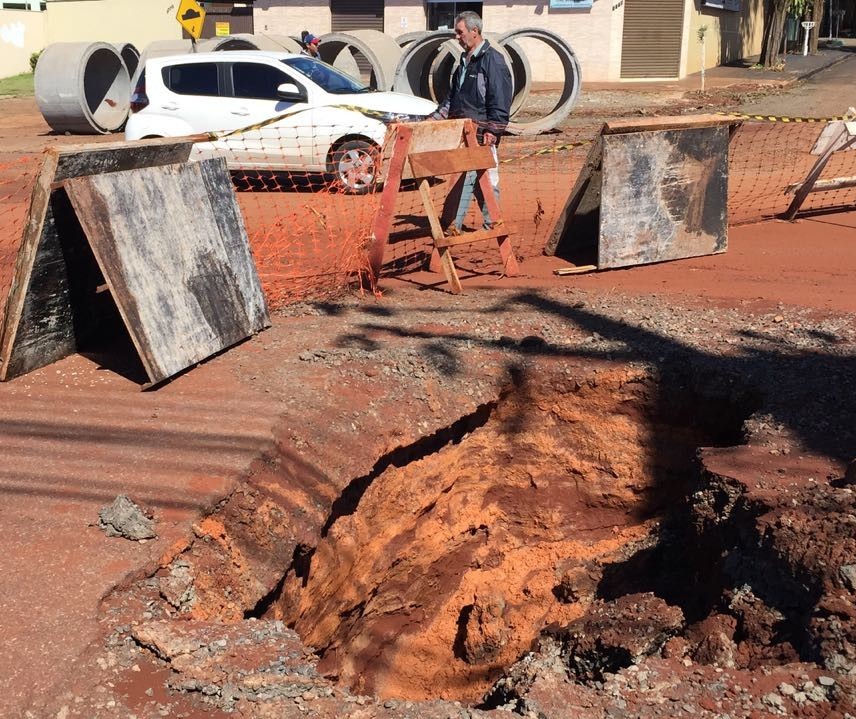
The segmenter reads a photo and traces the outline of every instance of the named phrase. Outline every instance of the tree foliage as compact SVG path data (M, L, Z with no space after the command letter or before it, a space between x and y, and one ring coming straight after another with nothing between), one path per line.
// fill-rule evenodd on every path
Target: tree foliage
M765 69L774 69L780 67L783 62L781 52L787 16L791 14L798 18L802 18L816 14L819 6L821 17L824 0L766 0L764 10L764 26L760 61ZM817 29L812 33L813 43L813 48L816 52L817 40Z

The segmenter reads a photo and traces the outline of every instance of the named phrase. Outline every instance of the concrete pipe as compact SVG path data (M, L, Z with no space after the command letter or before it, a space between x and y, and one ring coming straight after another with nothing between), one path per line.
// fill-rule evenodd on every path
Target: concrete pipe
M140 62L140 53L136 47L130 43L114 43L113 45L119 53L125 64L130 77L134 77Z
M433 31L426 31L413 31L399 35L395 39L398 45L403 48L415 41L420 40L432 34Z
M501 44L506 45L525 38L536 39L548 45L558 56L564 70L564 79L562 92L555 106L546 115L527 121L513 117L508 127L508 132L519 135L534 135L554 128L567 118L578 99L581 85L581 71L579 63L573 50L561 37L551 31L539 28L524 28L504 33L499 39Z
M189 39L171 40L155 41L149 44L141 54L137 70L132 76L132 87L135 87L141 73L148 59L176 55L182 55L190 53L192 49L192 41Z
M401 49L392 37L376 30L361 29L347 32L331 33L321 36L319 48L320 59L332 65L341 52L346 49L353 54L363 55L370 68L370 87L384 91L392 89L398 64L402 53Z
M259 48L254 41L254 36L249 34L239 34L212 38L202 40L197 43L198 52L238 51L243 50L258 50Z
M106 42L89 43L55 43L47 46L40 56L35 72L35 95L40 110L49 126L55 131L83 134L105 134L119 130L124 124L128 115L131 90L129 74L124 62L114 47Z
M422 37L409 42L403 49L395 74L393 87L394 91L410 94L428 99L433 99L430 78L433 63L444 44L454 37L454 31L440 30L431 32Z

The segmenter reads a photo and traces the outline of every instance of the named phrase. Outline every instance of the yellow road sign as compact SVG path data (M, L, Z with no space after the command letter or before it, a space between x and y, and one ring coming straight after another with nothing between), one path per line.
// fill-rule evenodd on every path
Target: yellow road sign
M205 16L205 11L196 0L181 0L176 16L176 18L188 34L195 39L199 39L202 32Z

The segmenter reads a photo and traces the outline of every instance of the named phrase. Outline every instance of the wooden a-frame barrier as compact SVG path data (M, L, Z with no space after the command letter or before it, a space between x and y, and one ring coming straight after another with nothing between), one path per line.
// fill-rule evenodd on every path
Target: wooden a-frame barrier
M809 195L814 192L821 192L856 187L856 176L822 179L820 177L834 153L842 151L856 151L856 109L851 107L843 120L830 122L824 129L810 153L819 157L803 182L790 185L786 188L786 193L794 192L794 197L788 209L783 216L786 220L793 221Z
M373 223L370 262L373 279L376 283L380 276L394 218L395 205L403 181L413 179L418 180L419 190L431 231L433 248L429 267L433 272L442 269L453 293L462 293L462 287L450 250L454 247L481 241L496 239L504 274L512 277L519 270L508 231L504 223L486 171L496 166L490 148L478 144L475 127L471 120L449 120L443 121L395 125L386 145L391 149L386 169L380 205ZM444 233L440 218L431 198L429 178L463 173L476 170L478 183L493 224L493 229L475 231L447 237Z

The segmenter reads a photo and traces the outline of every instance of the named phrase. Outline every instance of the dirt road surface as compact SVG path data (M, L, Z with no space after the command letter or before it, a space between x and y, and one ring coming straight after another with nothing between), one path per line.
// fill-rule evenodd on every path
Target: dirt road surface
M537 254L538 235L522 231L519 246L527 249L520 277L502 277L486 259L464 264L465 296L448 295L437 275L416 270L383 280L381 297L353 292L281 308L271 329L193 369L153 392L140 392L137 363L127 338L115 337L98 353L78 354L0 386L0 572L6 579L0 603L0 715L34 717L365 717L634 716L856 716L856 541L854 496L856 444L856 212L836 210L787 223L776 220L732 227L725 255L561 278L552 273L565 262ZM126 493L153 519L157 538L140 543L106 535L98 526L99 509ZM73 141L47 135L25 101L17 101L17 119L2 114L3 151L24 163L47 143ZM281 204L296 216L325 208L316 197L264 194L268 214ZM530 173L509 171L503 191L532 204L522 188L540 187ZM757 184L740 189L741 203L761 196ZM781 155L775 141L759 157ZM418 248L401 242L401 258Z
M853 79L856 74L856 48L852 48L854 52L852 57L820 72L779 93L767 95L761 98L740 105L740 110L748 114L759 114L792 117L826 117L843 115L852 106L856 105Z

